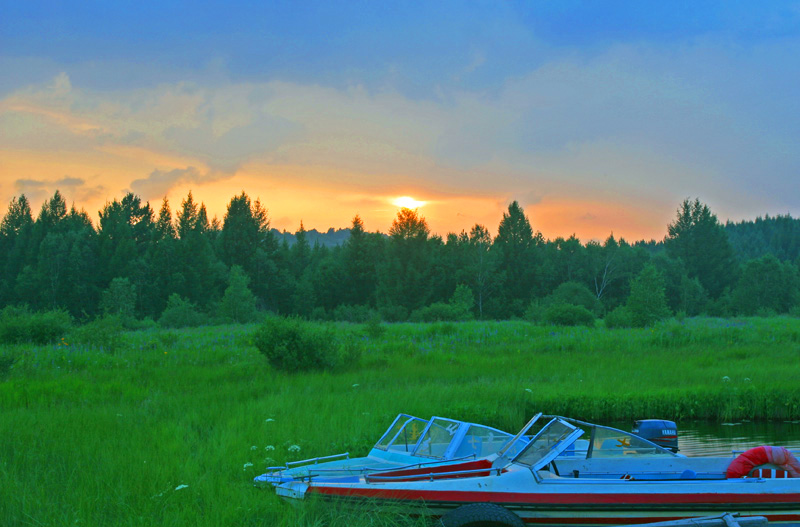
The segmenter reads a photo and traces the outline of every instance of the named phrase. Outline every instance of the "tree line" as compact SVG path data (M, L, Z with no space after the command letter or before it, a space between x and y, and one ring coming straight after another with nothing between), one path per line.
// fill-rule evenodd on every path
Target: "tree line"
M86 212L68 206L57 190L35 218L25 195L13 198L0 225L0 306L26 306L33 311L64 310L82 321L107 313L120 313L135 319L159 319L176 310L193 314L199 323L212 317L241 321L254 318L256 310L307 318L362 321L373 315L387 321L463 318L503 319L538 316L543 308L555 302L580 305L601 317L625 305L637 284L664 301L658 312L689 315L748 315L796 312L800 301L800 228L796 219L781 216L722 226L710 209L698 199L681 202L663 240L631 243L610 235L605 241L581 243L576 237L548 239L534 229L518 202L510 203L493 238L483 224L444 237L432 235L424 217L416 210L400 209L387 234L366 231L359 216L354 216L347 241L333 248L309 243L302 222L293 244L276 239L264 205L243 192L229 201L223 220L209 219L206 208L189 193L174 214L166 197L157 212L132 192L102 207L96 227Z

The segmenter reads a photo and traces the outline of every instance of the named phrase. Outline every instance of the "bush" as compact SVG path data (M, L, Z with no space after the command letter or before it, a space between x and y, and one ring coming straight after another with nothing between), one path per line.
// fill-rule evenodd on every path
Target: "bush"
M125 328L123 322L119 315L100 317L91 322L75 329L70 334L70 342L74 345L80 345L100 349L107 352L114 352L121 348L127 341L124 334Z
M309 323L295 317L290 318L268 317L254 334L254 344L274 368L290 372L314 370L332 370L358 363L361 355L361 348L352 336L335 331L333 326Z
M113 279L106 290L102 293L101 308L105 315L119 315L124 321L135 318L135 309L137 296L135 284L132 284L128 278L123 278L119 277Z
M379 308L379 312L382 319L388 322L405 322L408 318L408 310L404 306L398 305L387 305Z
M586 285L573 281L569 281L559 285L547 299L550 303L555 304L560 303L581 306L595 314L601 313L602 305L595 293L590 290Z
M177 293L173 293L168 300L167 305L158 322L161 327L168 328L172 328L195 327L203 325L208 322L206 316L199 312L194 304L189 301L182 298Z
M219 316L224 320L236 323L246 323L254 321L257 317L256 304L256 299L252 292L248 288L249 279L240 266L233 265L230 272L229 285L225 291L219 306Z
M379 315L367 305L338 305L333 311L333 320L354 323L365 323L376 316L380 319Z
M418 309L413 312L409 318L409 322L426 322L453 321L462 320L462 310L457 306L441 302L438 302Z
M604 319L604 324L606 328L629 328L633 326L631 316L627 307L625 306L619 306L607 314Z
M380 316L375 312L367 321L365 325L365 333L369 338L373 339L377 339L381 337L385 334L386 330L385 326L382 323Z
M626 303L631 323L634 327L642 327L651 326L656 322L665 318L670 314L666 301L664 281L660 272L651 264L647 264L642 270L631 282L631 291Z
M413 312L408 319L413 322L424 322L457 321L472 320L474 317L472 310L474 303L473 293L468 286L462 284L457 286L453 295L448 303L438 302L418 309Z
M550 306L545 310L543 318L547 324L559 326L577 326L582 325L592 327L595 322L595 317L593 313L583 306L563 303L558 303Z
M3 379L9 375L13 366L16 361L16 357L8 352L0 352L0 380Z
M8 344L17 344L24 343L45 344L57 341L66 334L71 326L71 316L65 311L60 310L37 313L31 313L25 308L19 308L8 306L0 312L0 342Z

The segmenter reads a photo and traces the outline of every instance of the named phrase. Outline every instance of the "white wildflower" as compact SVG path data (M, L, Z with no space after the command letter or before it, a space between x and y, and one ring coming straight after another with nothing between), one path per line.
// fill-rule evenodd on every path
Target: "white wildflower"
M300 451L301 449L301 447L300 446L295 444L288 447L288 451L292 453L296 453Z
M726 376L723 376L722 379L723 382L728 382L730 381L730 377Z
M250 450L253 451L257 450L258 448L258 447L254 445L252 446L251 446Z
M359 384L357 383L355 384L353 384L352 387L355 388L359 386Z
M529 393L532 393L532 390L528 388L526 388L525 391Z
M247 468L254 466L253 465L253 463L248 462L243 465L243 470L245 470L246 472Z
M272 445L268 445L264 447L265 451L274 451L275 449L276 448Z
M175 488L175 491L182 490L180 489L188 488L188 485L184 484L181 484Z
M749 378L744 378L744 382L751 382L751 379Z
M265 420L266 423L273 422L275 421L273 420L275 419L269 418Z

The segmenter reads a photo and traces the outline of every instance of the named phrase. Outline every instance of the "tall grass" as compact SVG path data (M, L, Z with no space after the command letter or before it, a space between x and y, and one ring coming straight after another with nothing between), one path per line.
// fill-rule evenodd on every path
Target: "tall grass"
M62 340L58 345L5 347L0 353L11 364L0 378L0 524L5 525L160 525L414 525L415 519L379 516L364 510L357 514L312 507L295 509L279 502L273 492L254 490L250 481L268 465L344 451L363 456L397 412L443 416L476 421L514 432L536 410L599 421L647 417L715 420L800 418L800 396L796 365L800 356L800 319L773 318L733 320L705 319L668 322L652 329L624 330L537 327L521 322L480 322L388 325L385 332L366 331L364 326L343 324L338 331L354 333L365 350L359 367L339 373L317 372L290 375L273 371L250 341L256 326L228 326L170 331L152 329L125 334L124 344L111 352Z

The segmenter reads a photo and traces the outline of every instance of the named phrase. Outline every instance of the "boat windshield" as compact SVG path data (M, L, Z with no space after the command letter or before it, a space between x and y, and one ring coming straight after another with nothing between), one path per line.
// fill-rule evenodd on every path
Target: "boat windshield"
M402 452L409 452L413 451L419 439L422 432L430 421L404 414L400 414L373 448L389 451Z
M513 462L525 465L535 468L550 461L548 458L554 458L575 441L583 432L575 427L559 419L554 419L542 428L542 429L519 455L513 459Z
M565 455L570 456L590 458L601 458L638 455L643 456L662 456L677 457L677 454L654 443L630 433L614 428L564 417L558 418L575 426L587 433L589 440L577 442L566 449Z
M452 455L453 458L461 458L469 456L480 457L485 457L498 451L507 444L512 437L510 434L489 427L473 424L469 424L465 434L454 449Z
M671 456L675 457L674 453L637 436L617 429L595 426L592 431L590 443L591 457L596 458L637 455L645 455L650 456L654 455Z
M460 422L437 417L432 420L427 430L420 441L418 446L414 453L415 456L431 457L440 459L444 458L450 444L453 440L461 424Z

